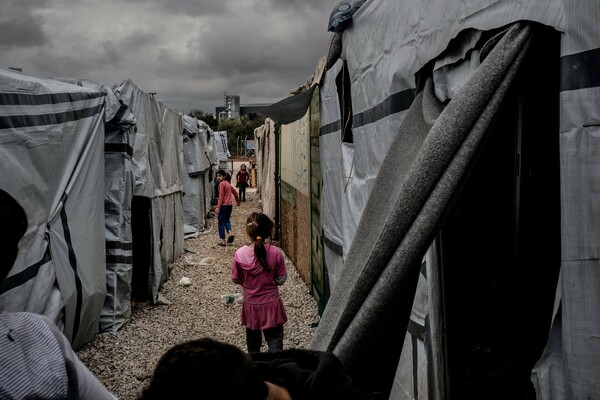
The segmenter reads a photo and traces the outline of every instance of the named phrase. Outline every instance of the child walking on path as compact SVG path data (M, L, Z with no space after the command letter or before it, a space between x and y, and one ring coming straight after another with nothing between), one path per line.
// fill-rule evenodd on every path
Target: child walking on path
M227 243L232 243L234 239L230 219L232 211L232 193L236 200L237 206L240 206L240 200L236 189L231 186L226 178L227 174L224 170L219 170L216 174L217 181L219 182L218 189L218 199L215 211L218 216L218 228L220 240L218 245L222 246L226 246L225 238L227 232Z
M287 273L283 254L280 249L273 245L264 242L271 237L274 225L267 215L260 213L252 213L247 220L247 233L251 240L250 244L237 249L232 263L231 276L233 282L243 287L243 300L241 316L241 322L246 328L246 339L248 352L259 352L262 344L262 334L264 333L269 352L279 351L283 349L283 325L288 319L279 292L278 286L283 285L287 278Z
M240 170L236 175L236 185L239 189L239 193L241 201L246 201L246 197L245 195L246 191L246 187L248 187L248 181L249 183L250 176L246 169L246 165L242 164L240 168Z

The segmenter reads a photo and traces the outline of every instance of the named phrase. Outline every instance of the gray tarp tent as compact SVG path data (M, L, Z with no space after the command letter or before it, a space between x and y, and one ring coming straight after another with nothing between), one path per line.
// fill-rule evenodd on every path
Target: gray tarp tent
M105 191L104 196L106 247L106 283L107 293L100 319L100 332L116 332L131 319L131 291L133 260L132 252L133 248L131 226L131 206L135 181L132 162L133 144L136 127L135 117L125 104L121 102L110 86L83 79L59 79L63 81L96 90L102 90L106 95L105 128L104 143L105 175Z
M215 131L209 130L211 138L209 145L209 151L213 172L211 175L213 188L212 192L214 201L215 205L218 197L218 187L216 179L216 172L219 170L229 171L229 164L228 162L230 155L227 142L227 131ZM217 163L214 165L212 160Z
M0 187L14 197L24 207L28 220L27 231L19 246L19 254L12 270L0 288L0 309L4 311L28 311L48 316L57 323L75 348L90 340L98 330L98 323L106 292L104 193L104 120L105 93L54 80L34 78L10 70L0 70L0 171Z
M182 174L184 170L183 153L183 140L181 134L183 130L183 118L181 114L171 109L152 95L145 92L129 79L113 88L116 94L135 116L137 122L133 152L133 163L136 180L132 210L133 250L133 280L134 292L141 297L147 297L153 302L157 302L159 290L168 277L168 264L183 252L183 247Z
M200 145L209 164L209 168L205 171L204 184L204 188L203 192L204 196L204 208L206 212L206 216L209 212L215 195L214 192L214 182L218 161L216 151L216 147L213 133L210 127L203 121L198 121L199 127L199 131L198 136L200 140Z
M112 89L106 88L107 94L107 106L105 132L105 188L106 249L107 283L107 295L100 321L100 330L114 332L130 321L131 313L131 291L133 267L133 241L131 225L131 210L135 180L132 161L136 124L135 116L129 109L114 93Z
M527 34L516 32L495 48L473 78L473 89L456 98L445 108L432 99L430 85L417 97L384 161L384 165L393 165L395 168L381 168L357 230L360 234L355 237L346 259L343 272L328 303L316 336L315 342L336 350L348 365L361 366L372 356L366 350L377 348L378 341L385 337L386 349L398 356L403 341L398 340L392 346L387 335L402 336L400 332L406 331L423 255L433 238L450 199L461 180L519 65ZM380 371L380 377L392 378L394 370ZM372 354L381 358L379 351L373 350Z
M201 231L205 229L205 219L209 209L211 196L204 193L209 188L213 188L209 181L211 163L207 156L206 152L207 148L206 129L200 129L200 122L195 118L184 115L184 129L182 133L184 154L185 170L182 177L184 190L183 205L184 231L185 238L190 238L197 237ZM211 194L213 190L209 189ZM209 202L207 205L207 198Z
M219 164L218 168L227 171L229 166L228 162L230 155L228 148L228 139L226 131L214 131L215 149L216 147L217 156Z
M267 118L264 124L254 130L254 136L256 156L257 178L257 185L258 191L262 204L262 211L267 215L274 220L276 219L276 192L275 188L276 156L276 152L275 125L273 120Z
M439 0L427 3L412 1L369 1L354 15L352 24L343 33L341 58L324 76L321 93L321 145L324 182L322 212L327 266L336 265L335 286L315 336L313 348L333 350L360 375L373 378L388 390L394 380L393 398L447 398L446 379L456 371L444 371L444 329L441 279L450 276L436 246L429 247L452 204L468 181L474 158L481 153L486 131L502 121L495 120L516 74L536 60L519 63L534 36L526 23L513 26L508 32L494 36L495 30L517 21L535 21L560 31L559 52L545 59L556 64L556 81L549 80L546 86L557 88L549 94L556 99L557 113L550 109L538 119L543 125L557 117L556 133L539 137L538 147L553 141L560 150L560 190L546 202L560 202L560 213L552 218L559 227L558 240L538 249L539 257L528 262L540 269L537 276L549 286L559 263L561 271L554 314L546 309L524 308L512 315L519 321L528 321L518 313L543 314L547 338L551 322L552 335L535 366L529 365L537 399L593 399L599 397L600 349L594 338L600 333L599 247L598 201L594 196L599 179L597 122L599 81L595 79L599 49L598 22L599 3L591 1L494 1L461 3ZM346 121L343 93L351 94L351 140L343 134L341 121ZM413 298L419 281L428 285L428 296ZM559 245L562 253L548 261L545 253L556 255ZM540 37L553 41L545 30ZM421 326L414 314L422 314ZM348 82L343 91L339 83Z

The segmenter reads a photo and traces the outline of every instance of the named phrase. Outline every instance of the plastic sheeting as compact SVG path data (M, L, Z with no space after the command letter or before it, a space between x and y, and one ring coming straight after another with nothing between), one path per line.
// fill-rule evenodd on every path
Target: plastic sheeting
M219 169L223 169L223 170L227 171L228 167L228 162L230 155L228 148L227 137L227 131L215 131L214 134L215 146L217 154L217 158L219 163Z
M465 175L466 166L470 164L524 56L529 36L527 26L516 25L509 30L478 70L460 96L445 108L432 98L433 89L430 79L412 105L384 161L394 167L381 170L359 225L360 235L357 235L349 251L341 278L330 298L314 337L313 345L318 349L332 349L359 376L384 391L391 387L389 366L398 364L403 329L409 327L410 311L418 281L420 261L434 235L449 201Z
M456 39L452 41L442 56L436 59L433 70L433 77L436 97L442 102L446 102L454 97L468 80L480 63L480 52L475 47L477 43L481 38L482 32L477 30L462 31Z
M335 77L341 72L342 62L338 61L326 74L321 85L321 114L320 155L322 178L321 222L323 227L325 260L326 260L330 289L334 289L337 277L343 266L343 255L342 203L343 185L341 162L342 147L340 122L341 116L335 81Z
M133 267L146 269L149 277L148 288L152 302L157 302L159 290L168 277L168 264L183 252L184 243L182 194L183 190L182 174L184 170L183 149L183 116L137 86L129 79L118 85L113 90L129 108L134 115L137 123L133 152L133 163L136 180L134 195L151 198L151 215L152 231L147 233L148 246L152 252L150 265Z
M560 309L556 312L549 341L544 354L534 369L533 380L540 400L585 399L600 399L600 309L600 202L597 197L600 192L600 128L600 82L598 78L598 61L600 57L600 3L592 0L568 3L565 10L568 28L562 38L561 49L560 173L562 222L561 272L556 302Z
M183 175L183 182L184 194L183 199L184 237L187 238L197 237L204 229L206 224L205 218L208 212L210 204L210 195L208 196L209 202L207 205L207 197L205 193L209 179L211 164L207 156L206 133L206 129L200 130L200 122L195 118L184 115L184 129L182 133L183 140L185 171Z
M104 138L105 182L104 205L105 212L106 256L106 284L107 292L100 319L100 331L114 333L130 320L131 312L131 290L133 262L133 249L131 223L131 205L135 180L132 163L133 143L136 127L136 120L132 113L120 100L110 86L83 79L75 79L61 78L60 80L90 89L101 90L106 93L105 132Z
M214 137L214 133L206 123L202 121L199 121L199 137L201 142L201 146L204 150L205 155L210 164L207 177L204 182L205 186L204 192L205 200L205 206L206 210L210 210L213 199L216 200L215 195L216 197L214 182L215 182L216 172L218 169L218 158L216 150L216 146Z
M313 85L307 90L301 92L301 93L285 98L280 101L262 109L259 112L278 124L288 124L301 118L305 115L312 98L313 93L316 87Z
M131 207L135 182L132 160L136 121L132 112L120 100L110 87L85 81L78 81L80 86L102 89L107 95L107 111L105 115L105 143L104 147L105 169L105 192L104 196L105 212L106 256L106 281L107 293L100 319L100 332L115 332L130 320L131 314L131 290L133 263L133 242L131 226Z
M262 204L262 212L268 216L273 220L276 220L276 210L275 203L276 199L275 184L276 153L275 140L275 127L274 123L271 119L267 118L264 124L254 130L254 134L256 155L258 190Z
M343 33L342 59L346 60L351 82L353 121L353 143L338 144L343 150L326 147L322 151L330 156L341 157L340 165L342 178L333 185L324 185L324 197L330 196L325 192L329 190L341 192L345 198L345 204L335 203L328 208L342 207L343 247L344 255L351 243L371 188L380 168L382 160L404 117L406 111L414 99L415 75L420 69L443 52L453 38L461 32L476 29L493 29L515 21L515 14L561 29L565 27L565 17L562 4L557 0L550 5L540 0L529 2L525 5L517 5L515 1L470 2L460 7L445 0L439 0L427 5L416 2L366 2L353 16L354 24ZM322 141L332 142L325 136L334 135L341 141L341 122L328 114L340 103L335 82L341 65L328 70L323 78L323 85L329 88L321 92L323 112L321 132ZM462 80L469 74L468 70L460 74ZM417 31L419 40L410 40ZM447 60L440 67L451 62ZM417 26L412 21L420 21Z
M306 196L309 194L309 161L310 157L309 136L309 115L308 111L303 117L298 120L280 127L280 172L281 180L290 185Z
M76 348L92 339L96 332L106 292L104 192L104 118L106 94L101 91L89 89L55 80L34 78L12 71L0 70L0 171L0 187L14 197L25 210L28 220L28 230L19 245L19 253L13 268L0 288L0 309L4 311L27 311L45 315L55 321Z
M519 20L537 21L563 32L561 47L561 110L560 114L563 253L560 295L561 306L557 313L547 351L533 373L539 399L599 398L598 380L591 376L600 376L599 343L590 339L600 334L599 291L591 278L598 267L600 224L597 223L600 205L594 195L597 191L599 156L593 149L598 148L599 84L596 75L600 41L598 16L600 4L590 0L579 2L556 0L549 1L483 0L457 3L444 0L430 2L406 1L400 2L390 1L365 2L353 17L353 24L343 32L341 58L324 76L321 93L321 148L324 181L323 190L323 213L324 241L339 251L325 251L327 265L340 265L340 254L346 254L356 232L356 223L362 217L365 201L371 190L388 147L414 98L415 74L431 61L435 64L436 93L441 100L451 99L477 67L477 61L469 51L478 32L495 29ZM342 66L346 60L351 82L354 144L342 143L338 91L335 81ZM584 326L583 330L574 330L572 326Z

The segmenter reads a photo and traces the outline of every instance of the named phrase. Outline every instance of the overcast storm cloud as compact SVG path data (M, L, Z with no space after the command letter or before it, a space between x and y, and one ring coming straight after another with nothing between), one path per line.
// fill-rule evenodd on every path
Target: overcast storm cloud
M130 78L146 92L153 92L169 106L184 113L196 108L213 113L223 102L223 92L240 95L242 104L275 102L287 96L289 91L303 84L314 71L319 58L325 56L330 35L327 29L329 14L340 0L128 0L1 0L0 5L0 68L19 67L25 74L39 77L82 78L111 85Z

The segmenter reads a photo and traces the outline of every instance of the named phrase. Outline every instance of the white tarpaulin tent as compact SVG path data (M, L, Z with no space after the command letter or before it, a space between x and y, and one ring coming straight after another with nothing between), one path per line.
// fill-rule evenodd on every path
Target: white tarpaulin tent
M114 332L130 321L131 313L131 291L133 267L133 241L131 225L131 210L135 181L132 158L136 126L135 117L128 107L116 96L111 88L105 88L107 95L107 105L105 131L105 197L106 241L107 295L100 321L100 330Z
M106 96L105 92L85 88L55 80L34 78L10 70L0 70L0 171L0 187L16 199L25 210L28 220L28 228L19 245L19 253L13 268L0 288L0 309L4 311L28 311L48 316L57 323L75 348L90 340L98 330L98 324L106 293L104 192L104 111Z
M168 264L183 252L182 174L184 170L183 139L183 116L143 91L129 80L112 87L86 80L64 79L57 80L33 78L10 70L2 70L0 81L2 136L0 148L3 171L7 171L0 183L26 210L30 223L28 232L21 242L21 253L13 269L0 290L0 309L8 311L31 311L49 316L63 329L75 348L90 340L98 330L116 332L130 319L132 288L137 288L139 295L157 303L160 286L168 278ZM198 168L208 175L210 166L209 155L216 161L206 124L198 122L195 136L199 145ZM213 192L207 177L198 190L198 206L207 208Z
M212 186L210 183L210 173L211 163L207 155L207 136L208 132L204 123L192 117L184 115L184 129L182 133L183 139L185 170L182 177L184 190L183 205L184 231L185 238L197 237L200 232L204 230L206 222L205 219L208 213L210 205L210 200L212 196ZM208 188L210 194L205 193Z
M453 359L444 348L445 331L442 288L450 273L438 256L445 253L436 246L430 246L452 201L456 201L470 174L478 175L474 164L486 133L504 122L493 117L509 108L533 103L528 98L515 99L512 92L543 93L539 99L556 98L556 114L551 103L536 119L547 133L532 146L545 149L551 141L560 151L560 169L556 168L557 194L543 203L559 202L561 211L555 220L560 229L556 245L539 246L537 259L532 256L515 273L533 276L532 269L549 287L552 281L543 271L552 276L559 263L561 270L554 313L528 307L512 314L516 321L528 321L520 313L545 314L543 330L552 326L552 335L543 354L536 348L539 362L527 364L537 399L600 399L600 344L596 339L600 334L600 267L598 260L600 237L598 190L599 175L598 142L600 80L597 73L600 58L599 3L594 1L538 0L527 2L504 0L456 2L438 0L429 1L366 1L342 35L340 59L326 71L321 86L321 153L323 181L322 215L326 261L334 289L314 338L313 348L333 350L359 373L381 377L384 386L394 383L391 398L447 398L455 389L476 390L467 379L453 379L456 370L444 370L445 355ZM486 366L506 374L487 388L486 398L502 395L515 388L501 386L498 382L510 382L507 372L528 370L526 366L487 360ZM516 89L513 82L526 87L528 82L519 77L549 76L536 88ZM396 376L390 376L390 362L375 361L381 356L397 360ZM544 232L544 217L530 227ZM560 254L548 264L545 253L556 254L560 245ZM502 30L517 21L530 21L507 31ZM556 115L556 134L546 129ZM548 46L556 39L558 51L554 54ZM541 66L529 53L543 55ZM519 181L531 176L531 172L518 175ZM479 300L473 298L471 303L475 309ZM485 360L485 347L478 356ZM529 214L515 214L526 220ZM539 348L539 340L530 342ZM477 286L462 289L479 290Z
M60 80L88 88L102 91L106 93L104 149L105 169L105 191L104 195L106 236L106 283L107 293L103 309L100 318L100 332L116 332L131 319L131 291L133 260L132 254L131 207L135 180L132 162L134 136L136 128L135 118L127 106L121 102L110 86L83 79L61 79Z
M182 193L183 187L181 176L184 170L182 130L183 132L183 116L141 89L129 79L114 88L115 93L129 108L136 118L136 131L133 152L134 169L136 180L134 194L132 215L133 235L133 272L134 292L139 292L140 296L147 297L153 302L157 302L159 290L168 277L168 264L183 252L183 228Z
M254 130L255 149L256 153L257 179L257 188L262 204L262 212L274 220L276 220L276 203L275 176L276 169L275 124L270 118L267 118L264 124Z
M200 140L201 148L204 152L204 154L210 165L209 169L205 172L206 174L204 180L204 207L208 215L214 198L216 202L214 188L215 174L218 168L218 160L216 152L216 147L214 135L212 129L203 121L198 121L199 127L199 133L198 135Z
M228 167L228 162L230 155L228 148L228 144L227 140L228 140L226 131L214 131L214 139L215 139L217 155L219 163L218 168L227 171Z

